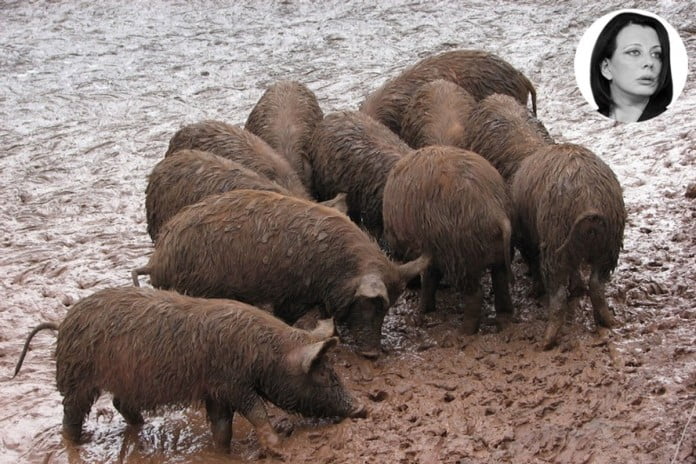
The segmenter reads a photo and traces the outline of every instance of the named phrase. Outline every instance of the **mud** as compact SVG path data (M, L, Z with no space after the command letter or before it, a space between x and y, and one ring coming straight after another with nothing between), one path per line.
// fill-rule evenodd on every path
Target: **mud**
M365 95L398 71L426 55L454 48L483 48L501 56L530 77L538 91L538 115L555 140L587 145L613 168L623 186L628 215L623 252L608 290L609 302L622 325L613 331L596 332L587 297L578 301L562 332L560 346L547 352L540 348L547 313L529 294L531 286L519 257L512 264L517 280L511 292L517 315L496 325L490 316L478 335L463 335L460 297L451 289L441 289L438 308L419 328L412 324L418 296L410 289L388 314L383 331L388 354L376 361L363 360L343 346L331 354L348 387L371 408L369 417L336 423L309 420L272 410L277 428L291 432L283 441L286 462L337 463L548 463L695 463L696 459L696 207L693 191L696 180L696 89L692 73L681 96L664 115L640 124L619 124L601 117L585 102L575 83L572 60L580 37L596 18L619 7L619 2L480 2L476 3L387 1L371 4L355 1L197 2L50 2L17 0L0 3L0 167L0 462L138 463L278 461L260 454L257 437L245 419L235 418L232 454L216 454L202 408L169 408L146 416L142 429L129 428L112 407L110 395L102 395L85 423L87 442L76 447L61 438L61 398L55 389L54 336L48 331L36 336L19 377L10 378L27 332L42 320L60 321L71 304L101 288L130 284L130 270L145 263L153 248L146 231L144 196L148 172L164 156L169 138L181 125L209 118L242 124L267 86L283 78L304 82L315 92L324 113L355 108ZM695 2L633 1L628 5L657 13L677 29L693 63L696 52Z

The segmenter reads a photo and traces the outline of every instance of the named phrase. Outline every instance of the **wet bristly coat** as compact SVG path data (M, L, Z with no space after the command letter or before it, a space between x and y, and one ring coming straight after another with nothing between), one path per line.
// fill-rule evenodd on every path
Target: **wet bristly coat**
M581 264L590 265L589 291L596 323L611 327L617 323L606 302L604 287L617 263L622 246L626 215L621 186L611 168L591 151L580 145L564 143L548 146L522 161L512 181L511 190L515 213L515 241L541 290L545 290L549 298L549 321L543 345L548 348L555 344L567 310L569 295L582 291Z

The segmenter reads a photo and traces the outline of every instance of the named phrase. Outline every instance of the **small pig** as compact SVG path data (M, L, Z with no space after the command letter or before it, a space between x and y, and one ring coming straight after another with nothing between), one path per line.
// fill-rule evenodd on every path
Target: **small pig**
M403 258L425 254L431 257L431 265L421 277L421 314L435 309L435 292L442 276L465 294L466 312L473 332L477 329L480 320L483 298L480 281L484 270L491 269L496 313L512 313L509 285L512 275L510 267L511 253L511 227L512 207L503 179L493 166L478 154L455 147L434 145L420 149L396 163L389 176L384 189L384 216L385 240L398 257Z
M294 81L279 81L268 88L252 110L245 124L245 129L260 137L287 160L296 171L307 190L311 191L311 180L312 174L307 153L309 140L316 126L323 119L323 113L313 92L304 84Z
M347 193L348 216L361 225L378 240L382 236L382 192L388 174L393 165L405 155L413 151L406 143L382 124L363 113L356 111L341 111L327 115L317 126L311 140L309 153L313 174L314 196L320 200L328 199L340 192Z
M589 293L594 312L595 321L600 325L612 327L618 324L607 304L604 294L604 287L617 263L619 252L622 247L626 214L621 187L613 171L597 156L585 147L565 143L548 146L523 160L512 181L511 192L515 213L515 240L540 290L545 289L548 295L549 321L543 343L545 350L555 345L567 311L569 294L583 293L584 287L580 272L581 267L585 262L590 266Z
M464 147L479 154L488 160L501 174L505 180L509 183L520 162L541 148L554 142L544 126L530 111L509 95L499 94L494 94L488 96L479 102L475 109L470 113L468 130L465 138Z
M237 126L214 120L206 120L200 122L187 125L179 129L170 140L165 157L169 156L182 149L194 149L211 152L217 155L237 162L261 174L290 191L293 195L304 198L309 198L309 194L298 175L289 162L262 139L249 131Z
M150 274L152 286L197 296L234 298L255 305L271 305L276 315L291 324L317 304L326 316L333 316L341 337L346 341L355 343L365 356L377 356L380 344L382 322L389 308L403 292L406 283L421 272L428 262L425 257L400 265L393 264L381 251L375 242L345 215L331 208L309 201L265 191L236 190L209 197L182 210L167 223L160 233L148 265L133 271L134 284L138 286L137 275Z
M150 174L146 191L146 214L149 234L154 242L162 226L183 207L197 202L210 195L236 189L267 190L291 196L290 191L253 170L249 169L234 161L204 151L182 149L173 156L169 156L158 162ZM340 194L324 203L346 214L345 194Z
M527 104L528 95L531 95L531 101L534 114L536 114L536 91L527 77L503 59L491 53L480 50L452 50L429 56L402 71L399 75L389 80L376 90L367 96L360 106L360 110L371 116L384 124L397 134L401 132L402 118L411 98L422 84L438 79L444 79L452 82L467 90L478 101L493 93L501 93L510 95L518 100L523 106Z
M476 101L466 90L454 83L443 79L438 79L421 85L413 95L405 111L401 127L401 138L407 142L410 146L416 149L431 145L446 145L464 148L465 140L468 129L469 114L477 105Z
M233 413L238 412L253 424L263 446L275 451L279 438L268 419L264 402L269 401L283 409L311 417L364 417L367 411L350 395L326 359L325 352L337 343L337 337L329 337L324 326L314 333L291 327L266 312L238 301L195 298L168 291L126 287L101 290L81 300L71 307L58 327L50 323L41 324L29 336L15 371L17 375L32 336L42 328L57 328L56 367L57 388L63 396L63 433L70 441L79 442L82 434L82 425L92 406L103 391L113 393L113 405L130 425L143 424L142 411L151 411L161 405L184 405L201 402L205 405L215 444L226 451L231 446Z

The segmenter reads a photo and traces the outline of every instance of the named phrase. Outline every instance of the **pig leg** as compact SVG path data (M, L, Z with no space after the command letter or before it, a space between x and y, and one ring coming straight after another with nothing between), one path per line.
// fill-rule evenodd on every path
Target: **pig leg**
M576 297L580 297L584 295L586 290L579 269L575 268L571 273L570 277L569 288L571 298Z
M513 309L509 286L510 287L509 277L506 266L496 264L491 267L492 284L494 296L494 306L497 314L501 314L505 313L512 314Z
M464 307L463 330L465 334L473 334L477 332L480 325L483 305L483 292L480 283L481 278L480 273L472 273L467 279L464 290Z
M262 399L258 396L254 394L254 396L249 398L244 403L246 407L238 411L254 426L261 445L272 454L278 456L282 456L282 453L277 449L280 443L280 439L273 427L269 419Z
M142 416L138 410L129 406L123 402L123 400L117 397L114 397L112 402L114 406L118 411L124 418L128 424L133 426L142 425L144 421Z
M442 273L436 266L432 264L424 271L421 284L421 302L420 309L421 315L435 310L436 302L435 294L438 287L439 283L442 278Z
M548 305L549 317L543 345L544 349L547 350L551 348L556 344L559 332L564 322L567 306L568 293L566 283L568 278L563 278L557 274L550 279L547 285L547 289L549 297Z
M93 403L99 395L99 391L95 389L84 394L65 394L63 401L63 419L62 426L63 434L66 438L75 443L80 443L82 426L84 418L88 413Z
M605 282L602 278L598 269L593 268L590 278L589 285L589 293L592 305L595 322L599 325L610 328L617 326L618 323L609 308L605 296Z
M206 398L205 403L207 413L210 424L214 442L220 449L229 450L230 444L232 437L232 422L234 411L225 403Z

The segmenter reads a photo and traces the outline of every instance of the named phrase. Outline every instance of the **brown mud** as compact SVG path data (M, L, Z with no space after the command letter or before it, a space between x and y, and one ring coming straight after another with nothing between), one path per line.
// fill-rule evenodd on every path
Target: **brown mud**
M389 353L375 361L363 360L343 345L330 354L348 386L370 409L369 418L338 422L308 420L271 408L274 423L287 432L282 444L287 463L696 463L696 201L693 187L696 182L696 87L691 73L682 94L665 115L641 124L617 124L594 113L575 86L573 60L576 43L596 18L618 8L618 2L473 2L464 7L455 2L245 2L30 2L22 0L0 2L0 167L0 462L141 463L278 461L260 452L256 434L243 418L235 418L233 446L229 456L215 452L202 408L168 408L146 415L143 428L133 429L115 412L108 394L100 398L85 422L86 442L76 447L61 437L61 398L55 389L54 336L49 330L36 336L19 377L11 378L26 334L42 320L60 321L71 304L101 288L130 284L130 270L144 264L153 249L145 228L144 193L149 171L164 155L170 137L182 125L208 118L242 123L267 86L278 79L295 79L306 83L316 94L324 112L355 108L366 94L405 66L428 54L455 48L484 48L502 56L526 74L537 87L539 116L556 140L583 144L601 156L619 176L629 214L623 251L607 293L621 327L597 332L586 296L576 301L555 349L541 350L546 314L542 304L530 296L531 285L518 255L513 265L515 316L496 323L488 313L478 334L465 334L459 295L449 287L440 290L437 310L415 327L416 291L408 290L386 318L384 336ZM656 12L678 30L693 63L696 53L695 3L632 1L628 6Z

